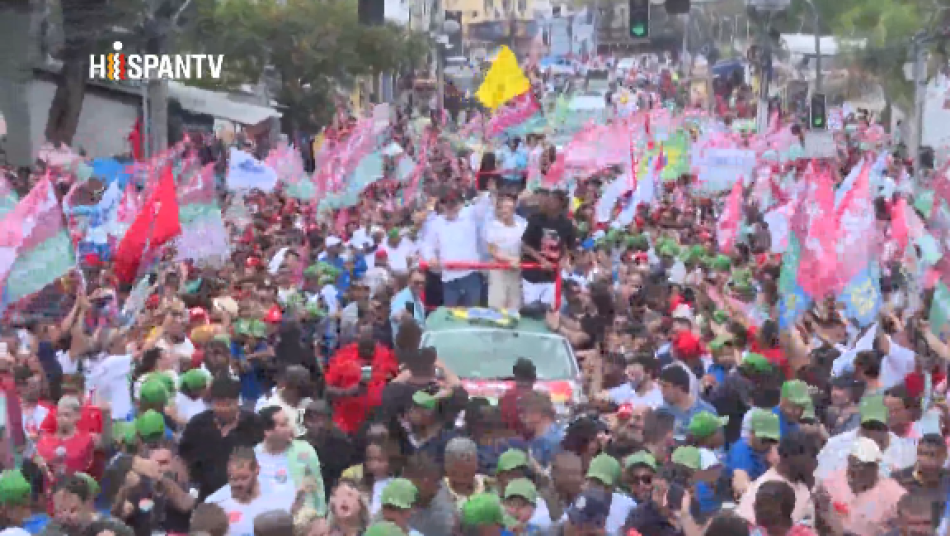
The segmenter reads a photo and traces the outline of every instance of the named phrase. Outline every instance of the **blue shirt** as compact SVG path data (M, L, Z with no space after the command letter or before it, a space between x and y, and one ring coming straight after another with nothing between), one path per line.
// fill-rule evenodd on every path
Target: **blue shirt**
M255 401L262 396L264 390L259 375L262 372L258 363L253 360L249 370L240 372L241 396L243 401ZM244 347L236 342L232 342L231 349L232 356L240 361L245 361ZM254 348L254 352L261 351L267 348L266 343L261 342Z
M784 438L789 434L799 429L799 424L789 421L777 405L773 410L774 414L778 415L779 419L780 427L780 436Z
M424 329L425 323L425 305L419 298L413 295L411 288L408 286L395 294L391 300L390 320L392 325L392 332L394 339L398 334L399 319L402 315L401 313L407 310L407 305L411 303L414 304L413 311L413 317L420 327Z
M717 415L716 409L708 403L702 400L697 398L692 407L685 411L676 406L665 404L656 410L673 415L675 419L674 436L675 439L682 440L686 438L688 430L687 430L689 423L693 416L704 411Z
M729 451L726 460L726 467L731 475L735 470L741 470L746 472L749 476L750 481L754 481L764 474L768 469L768 465L765 452L756 452L748 443L747 439L742 438L735 442Z
M530 449L531 453L537 462L543 467L549 466L554 457L560 450L560 444L564 437L565 433L564 427L557 423L552 423L548 430L544 434L533 439L530 443Z

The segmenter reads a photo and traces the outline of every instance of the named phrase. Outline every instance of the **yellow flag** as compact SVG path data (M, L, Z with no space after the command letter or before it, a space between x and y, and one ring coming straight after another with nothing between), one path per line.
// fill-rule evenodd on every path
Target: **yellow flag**
M502 47L476 94L479 100L488 108L494 110L513 98L530 91L530 82L518 65L515 55L508 47Z

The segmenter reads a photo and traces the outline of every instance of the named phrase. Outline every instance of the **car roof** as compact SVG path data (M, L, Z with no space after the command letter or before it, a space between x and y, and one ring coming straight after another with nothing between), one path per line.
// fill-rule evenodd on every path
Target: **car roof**
M450 309L446 307L439 307L428 316L426 320L425 331L429 333L437 333L463 329L468 330L473 329L494 329L514 331L521 333L532 333L546 335L551 335L553 334L544 321L527 317L521 316L518 321L516 326L511 328L499 327L493 327L482 324L470 323L463 320L455 319L450 316Z

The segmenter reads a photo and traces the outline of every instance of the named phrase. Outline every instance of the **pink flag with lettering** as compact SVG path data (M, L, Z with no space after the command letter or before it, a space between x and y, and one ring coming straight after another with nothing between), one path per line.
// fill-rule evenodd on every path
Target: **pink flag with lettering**
M838 266L834 271L836 292L843 290L850 281L865 269L872 256L873 237L875 236L875 212L870 190L869 175L872 164L867 160L861 164L862 168L851 188L844 196L837 212L837 238L835 242Z

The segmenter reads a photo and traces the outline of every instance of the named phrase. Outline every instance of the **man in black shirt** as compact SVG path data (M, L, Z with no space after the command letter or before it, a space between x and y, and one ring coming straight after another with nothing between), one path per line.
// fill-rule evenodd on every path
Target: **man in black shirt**
M189 421L183 433L179 449L180 455L187 464L191 478L199 486L199 497L202 501L209 495L227 483L227 465L230 454L235 447L253 447L263 440L263 425L257 414L239 408L240 385L237 381L227 377L215 378L210 388L210 395L212 408L196 415Z
M574 248L576 237L573 224L564 214L567 193L560 191L552 192L540 190L541 200L538 213L534 214L528 219L528 223L522 238L522 262L540 264L544 269L530 269L522 270L523 286L523 303L530 304L538 301L551 305L556 301L554 284L562 257L568 250Z

